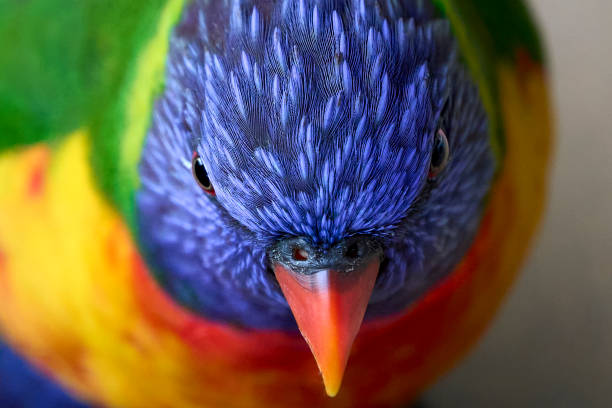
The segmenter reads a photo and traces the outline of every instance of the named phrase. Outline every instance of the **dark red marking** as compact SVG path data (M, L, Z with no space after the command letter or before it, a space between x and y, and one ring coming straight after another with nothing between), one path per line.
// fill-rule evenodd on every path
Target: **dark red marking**
M8 260L6 254L0 246L0 297L3 299L8 301L10 294L9 282L8 265Z
M29 179L28 186L28 195L33 198L39 197L43 194L46 181L46 174L48 166L48 155L43 155L36 164L35 163Z
M4 286L6 277L7 275L7 258L2 248L0 246L0 283L3 287Z
M539 64L535 62L527 50L523 48L521 48L516 51L516 70L520 78L524 79L529 77L532 73L539 69ZM528 90L527 87L529 82L522 80L519 84L522 94L526 94Z

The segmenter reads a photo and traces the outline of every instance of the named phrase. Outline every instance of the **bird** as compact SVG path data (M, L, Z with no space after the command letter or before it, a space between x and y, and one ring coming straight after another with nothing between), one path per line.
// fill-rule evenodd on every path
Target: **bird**
M546 57L536 24L524 2L471 0L118 0L111 6L85 0L61 7L55 2L34 0L24 5L10 2L1 6L0 35L5 59L0 63L0 399L6 406L213 407L396 407L409 405L465 355L488 326L525 258L545 205L552 136Z

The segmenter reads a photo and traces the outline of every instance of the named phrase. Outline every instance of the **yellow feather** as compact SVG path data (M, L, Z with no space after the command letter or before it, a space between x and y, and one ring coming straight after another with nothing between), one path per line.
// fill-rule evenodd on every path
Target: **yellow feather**
M135 248L124 222L98 191L89 164L89 139L85 130L68 135L54 151L43 145L0 154L0 259L0 330L5 338L37 363L48 368L61 383L88 400L109 406L128 408L226 406L230 396L236 406L295 406L303 391L317 401L317 405L354 406L358 390L349 382L335 400L324 398L320 381L306 347L300 348L289 341L286 349L295 350L295 360L309 362L289 369L264 366L253 369L243 362L262 358L246 349L260 346L261 340L248 333L210 327L210 331L224 332L208 336L204 348L196 350L174 331L157 325L145 316L134 289ZM487 259L480 259L457 297L457 307L466 307L463 312L453 308L453 319L446 319L444 350L436 350L417 372L398 372L396 382L377 394L382 403L408 397L430 382L467 350L493 315L504 294L513 281L540 216L546 192L547 164L550 151L550 125L545 77L540 67L533 65L524 72L503 64L498 70L507 138L507 159L490 199L490 229L477 253L491 254ZM214 347L232 343L225 356ZM359 347L359 337L355 353L370 351ZM397 347L413 350L408 342ZM364 339L377 334L364 333Z

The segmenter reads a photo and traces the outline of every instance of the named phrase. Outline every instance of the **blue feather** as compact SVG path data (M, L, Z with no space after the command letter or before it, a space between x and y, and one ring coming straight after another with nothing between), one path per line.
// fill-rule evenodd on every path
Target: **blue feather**
M326 248L351 235L366 234L377 237L384 245L386 261L376 285L368 313L369 318L399 312L449 273L463 256L477 230L493 176L494 163L488 139L487 118L475 84L462 66L448 21L438 19L429 2L368 0L225 0L218 2L196 0L188 9L171 42L166 89L156 104L140 167L142 186L137 198L141 227L140 238L156 277L175 300L204 316L245 326L295 330L295 322L268 266L267 250L277 239L298 235ZM443 122L450 139L452 161L436 179L428 179L433 136ZM217 195L209 198L195 183L188 165L194 150L201 155Z
M40 372L12 350L0 338L0 407L5 408L86 408L85 404L76 400L69 395L58 385Z

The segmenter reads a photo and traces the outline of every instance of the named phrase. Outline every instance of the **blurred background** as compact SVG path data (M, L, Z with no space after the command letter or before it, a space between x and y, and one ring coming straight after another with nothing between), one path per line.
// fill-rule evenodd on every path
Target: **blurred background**
M428 394L425 400L430 407L612 407L612 18L612 2L605 0L562 1L556 0L531 0L532 8L540 22L548 49L557 119L557 140L548 211L535 246L523 272L492 327L480 344L458 368L440 381Z

